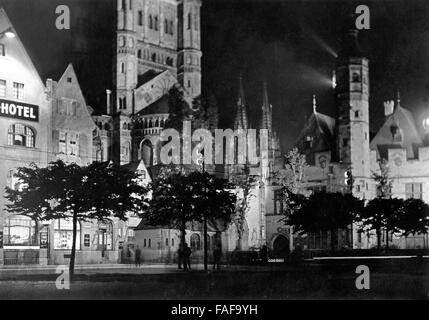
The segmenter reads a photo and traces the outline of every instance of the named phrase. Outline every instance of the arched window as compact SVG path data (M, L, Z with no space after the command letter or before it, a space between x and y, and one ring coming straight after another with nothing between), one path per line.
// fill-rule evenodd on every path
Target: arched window
M143 11L139 10L141 11L138 11L138 25L141 26L143 25Z
M119 39L119 46L121 47L125 46L125 37L124 36L120 36Z
M8 145L22 146L32 148L36 147L35 146L35 134L33 130L33 129L22 124L14 124L10 126L9 125L8 134Z
M113 227L111 222L110 221L106 221L104 222L99 222L98 225L98 243L97 250L105 251L106 250L113 250Z
M125 73L125 63L121 63L121 73Z
M141 145L140 151L141 153L141 160L143 160L144 164L149 167L153 165L153 148L154 148L152 144L149 140L144 140Z
M126 97L120 97L119 100L119 109L126 109Z
M151 58L153 62L156 62L156 55L157 54L153 53Z
M122 129L123 127L123 130L127 130L127 123L124 122L123 125Z
M153 18L151 14L149 16L149 29L153 29Z
M195 233L191 235L190 240L190 246L192 250L200 250L201 248L201 244L200 235L199 235Z
M173 20L171 20L169 21L170 33L172 35L174 35L173 26Z
M158 16L155 16L154 23L154 28L157 32L159 27Z
M37 245L37 240L36 225L35 221L28 217L23 215L13 215L6 218L3 230L4 234L4 245Z
M191 29L192 22L191 19L191 13L188 13L188 22L187 29Z
M140 48L137 53L138 58L141 59L142 57L142 51Z
M54 249L59 249L68 250L72 249L73 239L73 224L72 219L68 218L63 219L58 219L54 221ZM80 250L81 241L80 236L80 224L78 221L77 225L76 240L76 250Z
M128 40L128 46L131 48L135 47L134 46L134 39L130 37Z
M360 82L360 74L358 72L354 72L352 76L352 82Z

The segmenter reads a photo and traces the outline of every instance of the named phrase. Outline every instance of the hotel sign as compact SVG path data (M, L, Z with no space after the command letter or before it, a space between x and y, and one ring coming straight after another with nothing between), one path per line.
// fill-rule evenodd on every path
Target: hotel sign
M30 121L39 121L39 106L35 105L18 102L0 99L0 117L3 117L19 119Z

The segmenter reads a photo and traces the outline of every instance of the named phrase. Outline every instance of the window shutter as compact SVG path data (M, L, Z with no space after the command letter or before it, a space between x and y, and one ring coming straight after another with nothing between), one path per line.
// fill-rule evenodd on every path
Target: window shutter
M59 152L59 132L58 130L54 130L53 133L53 151L55 154Z

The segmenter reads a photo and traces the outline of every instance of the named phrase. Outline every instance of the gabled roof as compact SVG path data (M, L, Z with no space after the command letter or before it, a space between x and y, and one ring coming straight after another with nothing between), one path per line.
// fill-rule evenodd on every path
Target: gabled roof
M69 96L68 98L72 98L74 99L83 105L87 105L83 94L76 74L73 66L70 62L58 82L57 89L57 96L62 97L66 97L66 95L73 95L73 97ZM67 90L71 87L75 88L73 91Z
M309 118L304 126L303 130L301 131L295 144L297 145L307 136L314 136L315 133L317 133L323 141L324 145L329 149L329 148L333 147L335 138L334 133L335 135L335 126L336 122L334 118L324 114L314 111Z
M42 88L46 92L46 87L41 78L22 42L7 15L4 9L0 7L0 30L3 31L11 28L14 33L15 33L15 37L7 40L11 42L15 45L17 45L22 55L18 58L22 58L23 63L27 64L26 70L27 70L31 73ZM6 53L7 55L7 50Z
M147 107L138 112L137 111L137 115L159 114L169 114L168 96L169 95L165 95Z
M395 148L403 148L407 150L407 158L414 158L417 156L416 149L423 144L422 138L419 133L412 114L410 111L400 106L397 106L392 114L388 116L386 120L370 143L370 148L378 151L378 157L387 158L387 150ZM393 140L392 127L398 124L402 131L403 137L402 142L396 142Z
M334 118L324 114L317 112L315 109L312 114L307 121L303 129L300 133L294 145L297 147L300 152L306 155L308 164L312 164L314 160L314 153L316 152L329 151L327 150L333 151L335 147L335 128L336 122ZM310 149L307 148L305 144L306 138L308 135L312 140L312 145Z
M135 91L135 113L140 112L168 94L169 90L174 86L180 85L175 77L168 69L162 72L157 74L149 73L146 74L146 82L137 87ZM186 99L186 93L185 96Z

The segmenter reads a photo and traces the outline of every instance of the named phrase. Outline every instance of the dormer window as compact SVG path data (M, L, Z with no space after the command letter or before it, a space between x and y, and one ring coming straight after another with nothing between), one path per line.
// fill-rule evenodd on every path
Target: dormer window
M312 147L313 141L313 137L311 136L306 136L304 142L305 148L307 148L307 149Z
M393 142L398 143L402 143L403 141L403 133L401 128L400 128L398 123L394 123L396 124L391 125L391 131L393 139Z

